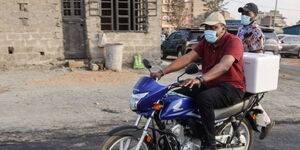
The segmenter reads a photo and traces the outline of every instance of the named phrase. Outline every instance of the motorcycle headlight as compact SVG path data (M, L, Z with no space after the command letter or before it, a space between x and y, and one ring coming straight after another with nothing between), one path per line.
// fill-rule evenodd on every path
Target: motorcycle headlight
M136 111L137 109L137 103L144 97L148 94L148 92L146 93L132 94L130 101L130 108L132 111Z

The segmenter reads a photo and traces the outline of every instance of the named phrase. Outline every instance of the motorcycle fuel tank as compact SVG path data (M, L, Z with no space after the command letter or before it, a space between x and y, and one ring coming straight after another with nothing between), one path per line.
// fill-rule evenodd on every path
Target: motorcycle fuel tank
M196 104L192 98L178 94L174 92L170 92L163 101L164 102L164 106L160 114L160 118L161 120L180 119L201 118L197 110Z

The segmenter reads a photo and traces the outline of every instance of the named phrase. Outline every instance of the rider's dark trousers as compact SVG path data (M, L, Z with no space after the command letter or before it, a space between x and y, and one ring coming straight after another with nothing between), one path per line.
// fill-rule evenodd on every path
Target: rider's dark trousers
M205 86L201 86L201 88L197 87L199 86L194 86L192 89L184 88L176 90L175 92L191 97L195 100L199 108L200 113L206 134L207 138L206 140L208 145L215 145L216 141L215 140L215 123L214 125L215 118L214 109L222 108L230 106L235 104L241 102L244 95L244 91L243 93L240 89L238 89L227 83L223 83L211 88L206 88Z

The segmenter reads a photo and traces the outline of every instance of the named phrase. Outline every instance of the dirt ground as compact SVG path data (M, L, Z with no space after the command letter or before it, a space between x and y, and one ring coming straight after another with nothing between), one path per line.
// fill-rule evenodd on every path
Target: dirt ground
M10 91L9 90L5 88L1 88L0 90L0 94L3 93Z
M300 66L300 59L281 59L281 63L283 64L295 66Z
M104 71L100 72L94 72L82 70L71 70L67 68L60 68L52 70L10 71L0 73L0 130L1 136L0 141L33 140L32 141L59 135L61 130L72 133L77 132L104 132L109 130L113 126L117 124L130 124L135 118L135 113L130 111L128 102L131 94L132 89L139 77L148 75L147 70L142 70L136 71L130 70L126 70L122 72ZM298 59L287 60L283 59L279 80L279 85L278 90L267 93L262 103L264 107L273 120L279 123L300 123L300 82L299 78L300 70ZM165 76L159 83L166 85L174 81L180 72ZM36 136L32 136L31 132L42 132L44 135L33 134ZM24 133L21 137L19 133Z
M55 77L51 77L49 78L31 82L26 85L31 86L76 86L97 85L117 85L121 83L119 82L137 79L139 76L138 74L132 73L128 71L118 72L116 72L108 70L109 71L90 72L92 71L83 71L71 72L62 76Z
M128 101L132 87L131 83L139 78L140 74L127 71L121 72L106 71L104 72L94 72L81 70L77 70L70 72L63 69L42 72L31 71L25 72L6 72L0 75L1 82L0 107L0 130L5 131L22 131L37 130L58 129L66 127L84 127L89 126L95 123L99 124L121 119L125 121L130 119L127 117L121 117L120 113L124 112L129 113L128 106ZM121 105L124 109L118 109Z

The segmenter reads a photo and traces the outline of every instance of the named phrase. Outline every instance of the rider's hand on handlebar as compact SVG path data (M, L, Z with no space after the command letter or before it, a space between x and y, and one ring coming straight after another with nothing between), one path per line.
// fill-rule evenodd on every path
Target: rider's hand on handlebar
M198 85L200 87L201 84L200 80L196 79L188 79L184 81L181 85L181 86L191 88L195 85Z
M158 80L161 79L162 75L163 77L163 73L161 71L154 73L150 73L150 76L153 78L157 78Z

